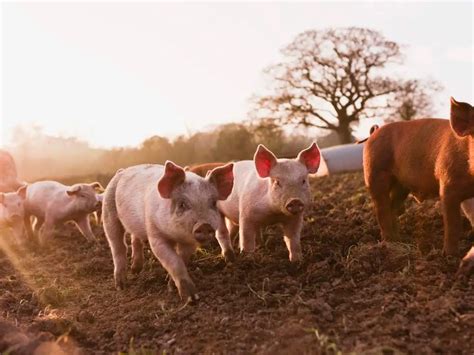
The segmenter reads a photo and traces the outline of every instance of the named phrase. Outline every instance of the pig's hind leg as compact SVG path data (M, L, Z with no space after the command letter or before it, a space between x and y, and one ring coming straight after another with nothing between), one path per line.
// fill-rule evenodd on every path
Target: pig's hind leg
M241 253L243 252L247 252L251 253L255 251L256 245L256 239L260 232L260 226L254 223L247 218L241 216L239 223L240 228L239 229L239 245Z
M103 214L104 220L104 229L112 254L114 266L114 273L115 285L118 290L121 290L125 288L127 273L127 246L125 238L125 230L120 220L115 212L111 212L105 209Z
M382 240L389 241L393 241L393 224L395 219L394 214L395 214L392 208L392 201L390 197L391 186L391 176L388 174L380 174L377 176L371 175L368 186L374 204L376 216L380 227Z
M75 221L76 224L78 228L81 233L88 241L93 242L97 242L97 239L93 233L91 229L90 222L87 214L86 216L82 218Z
M216 235L217 240L221 248L222 254L226 262L233 261L235 258L235 254L232 245L231 237L228 229L226 223L226 219L222 214L221 216L219 226Z
M397 240L399 236L399 216L405 212L404 203L409 193L410 192L398 183L394 183L391 189L390 194L391 205L392 223L392 237Z
M131 238L132 244L132 264L131 269L134 274L136 274L140 273L143 268L144 260L143 242L142 241L139 237L133 234L132 234Z

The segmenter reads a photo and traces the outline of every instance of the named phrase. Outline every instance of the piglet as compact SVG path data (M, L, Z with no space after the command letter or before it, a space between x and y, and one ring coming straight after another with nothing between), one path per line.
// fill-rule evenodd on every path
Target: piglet
M27 186L25 185L16 190L18 192L0 193L0 230L11 230L16 242L24 242L24 204L27 190Z
M217 238L222 250L222 254L226 260L232 260L234 256L231 239L239 232L239 244L241 252L253 252L255 248L256 236L261 233L261 228L273 224L279 224L283 227L285 243L289 252L289 261L299 261L302 257L300 241L300 236L303 224L303 213L310 200L310 190L308 175L316 173L320 163L320 150L314 142L309 148L301 151L295 159L277 159L274 154L263 145L259 145L252 161L242 161L234 163L234 188L228 199L217 204L222 214L222 219L220 227L217 232Z
M143 266L143 244L148 241L152 251L169 274L174 282L182 299L188 301L194 301L199 298L195 286L188 273L186 265L199 244L213 238L220 222L220 216L217 206L217 201L226 199L233 189L233 163L212 170L205 179L189 172L167 160L166 165L139 165L118 171L106 188L103 205L103 221L105 232L111 249L114 265L114 276L117 289L123 289L126 283L127 265L127 245L125 239L125 233L131 234L132 244L132 272L139 273Z
M101 184L97 182L89 184L82 183L69 186L53 181L42 181L33 183L28 186L25 204L25 225L29 238L33 238L33 232L31 224L31 216L36 217L37 221L35 227L35 231L39 233L39 243L44 246L49 238L51 237L55 227L67 221L74 221L82 234L89 241L96 241L96 238L91 229L89 221L88 215L94 212L100 205L100 203L97 192L103 190Z

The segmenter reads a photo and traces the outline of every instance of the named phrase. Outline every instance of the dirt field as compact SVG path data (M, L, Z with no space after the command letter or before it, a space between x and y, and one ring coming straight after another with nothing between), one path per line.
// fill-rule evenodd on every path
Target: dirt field
M441 257L442 221L435 200L419 205L411 200L407 202L407 212L401 219L403 240L399 243L378 244L379 233L360 173L316 179L313 183L314 201L307 214L303 241L304 263L290 266L280 230L269 228L254 257L240 256L234 264L226 265L220 257L217 242L196 253L189 269L200 293L201 302L183 307L175 289L168 290L166 274L148 249L145 270L138 276L129 275L129 288L118 293L114 288L112 259L101 229L95 228L101 242L98 247L91 246L69 225L54 238L49 251L33 250L26 252L11 250L0 253L0 338L0 352L9 349L16 353L31 353L35 348L44 354L63 351L67 353L193 353L332 354L349 352L379 354L406 353L419 354L435 353L472 354L474 347L474 279L454 282L458 260ZM465 236L461 244L464 253L473 242L469 224L465 220Z

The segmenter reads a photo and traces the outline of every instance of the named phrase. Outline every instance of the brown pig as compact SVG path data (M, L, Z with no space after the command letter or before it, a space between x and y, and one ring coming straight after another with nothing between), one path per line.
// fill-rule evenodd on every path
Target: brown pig
M377 129L368 139L364 148L363 158L365 181L375 205L375 210L383 240L392 240L398 237L398 217L404 210L403 203L410 192L419 201L440 196L444 223L444 239L443 250L446 255L458 254L458 244L462 229L460 206L462 202L474 196L474 109L470 104L457 101L451 97L451 109L450 120L436 119L422 119L406 122L394 122Z
M218 162L214 162L212 163L206 163L193 165L185 167L184 171L189 171L194 173L202 177L206 177L207 173L215 168L223 166L227 164L227 163Z

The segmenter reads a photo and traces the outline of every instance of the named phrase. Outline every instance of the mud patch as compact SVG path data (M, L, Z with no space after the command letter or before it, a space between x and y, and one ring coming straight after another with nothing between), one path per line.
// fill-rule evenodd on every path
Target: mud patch
M94 229L100 239L99 246L89 245L71 225L65 226L51 242L49 250L16 250L0 253L0 316L6 326L13 327L15 334L8 337L0 330L0 351L19 345L13 352L32 351L43 343L54 344L67 353L110 353L140 351L176 353L286 354L290 353L331 354L351 352L377 354L420 353L443 353L470 354L474 346L474 279L453 282L459 260L443 258L440 251L442 240L442 219L435 200L420 205L411 200L406 203L407 213L401 217L401 241L380 244L378 227L360 173L315 179L312 183L313 201L306 215L302 241L304 261L296 265L290 264L279 228L268 228L253 257L239 256L234 263L226 265L220 256L217 243L211 243L194 256L189 269L201 296L199 304L184 307L174 288L168 290L167 275L147 248L144 269L139 275L129 275L128 288L118 293L114 288L112 258L101 228ZM461 252L467 251L473 242L467 222Z

